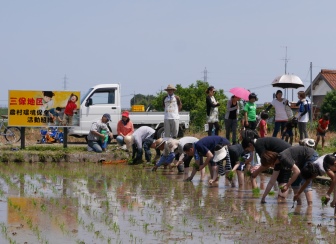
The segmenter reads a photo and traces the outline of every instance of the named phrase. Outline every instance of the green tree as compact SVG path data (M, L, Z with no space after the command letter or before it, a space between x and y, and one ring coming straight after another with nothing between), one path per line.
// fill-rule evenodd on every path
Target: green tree
M336 129L336 120L334 119L336 115L336 91L334 90L329 92L325 95L325 96L321 106L321 114L329 113L330 115L330 120L329 129L335 131Z
M135 94L135 95L130 101L131 106L134 105L144 105L146 110L149 107L151 107L152 102L155 98L155 96L153 95L147 95L139 94Z
M183 105L182 107L182 111L190 111L190 121L191 125L198 130L202 130L206 121L206 95L205 90L210 86L208 82L197 80L195 84L192 84L185 88L178 84L176 86L177 90L176 90L175 94L180 97ZM226 104L227 98L224 93L224 89L217 89L216 96L215 94L216 100L220 103L219 110L219 119L223 121L226 108ZM159 111L163 111L163 100L167 93L164 91L158 93L156 98L151 102L154 108Z

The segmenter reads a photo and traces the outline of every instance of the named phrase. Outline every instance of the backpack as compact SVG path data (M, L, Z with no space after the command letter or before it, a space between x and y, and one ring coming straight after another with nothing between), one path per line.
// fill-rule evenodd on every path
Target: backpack
M304 105L306 105L302 102L301 104L300 102L299 112L304 112ZM311 110L310 106L310 102L309 104L308 100L306 100L307 106L307 110L308 112Z

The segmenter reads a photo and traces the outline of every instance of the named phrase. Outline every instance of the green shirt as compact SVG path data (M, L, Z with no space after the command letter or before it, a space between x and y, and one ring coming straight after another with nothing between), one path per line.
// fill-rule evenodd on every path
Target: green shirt
M247 102L244 107L244 111L248 112L247 113L248 121L256 121L256 107L255 103Z

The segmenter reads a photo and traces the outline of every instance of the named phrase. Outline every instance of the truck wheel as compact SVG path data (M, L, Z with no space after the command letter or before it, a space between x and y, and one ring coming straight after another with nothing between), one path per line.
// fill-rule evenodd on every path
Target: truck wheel
M164 128L165 127L162 127L158 129L157 132L157 138L164 138L165 137Z
M181 127L179 128L178 137L180 138L184 137L184 131Z

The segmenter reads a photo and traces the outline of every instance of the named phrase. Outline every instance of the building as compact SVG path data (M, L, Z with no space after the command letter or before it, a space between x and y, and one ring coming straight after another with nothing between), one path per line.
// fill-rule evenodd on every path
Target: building
M319 112L325 96L327 93L331 91L336 90L336 70L334 70L322 69L321 71L312 82L312 83L313 84L308 87L306 91L305 91L307 96L308 96L312 99L313 103L313 112L315 116L314 117L318 116ZM311 87L312 86L312 98L311 95Z

